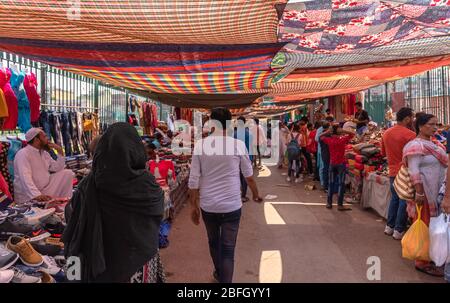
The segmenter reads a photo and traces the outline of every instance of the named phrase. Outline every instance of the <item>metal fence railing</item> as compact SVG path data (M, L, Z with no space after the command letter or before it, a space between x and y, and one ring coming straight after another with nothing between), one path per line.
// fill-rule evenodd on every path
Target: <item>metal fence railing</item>
M4 66L11 67L16 66L18 70L30 71L34 73L37 77L38 82L37 89L41 97L42 108L54 110L60 110L64 108L72 108L84 112L94 112L99 114L100 122L110 124L121 121L126 121L127 111L126 103L130 94L127 89L113 86L95 79L76 74L48 65L28 59L18 55L0 51L0 63ZM158 106L160 120L165 120L169 112L171 107L156 102ZM139 97L145 100L145 97Z
M430 113L436 116L440 122L446 124L450 123L450 66L443 66L417 75L379 86L366 90L365 105L369 113L376 122L384 124L384 114L387 106L393 106L398 102L413 109L417 112L425 112Z

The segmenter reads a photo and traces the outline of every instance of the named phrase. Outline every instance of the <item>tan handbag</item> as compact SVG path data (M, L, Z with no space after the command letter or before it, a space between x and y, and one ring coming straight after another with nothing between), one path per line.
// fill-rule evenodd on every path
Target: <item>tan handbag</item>
M402 165L394 181L394 188L400 198L400 199L405 200L411 200L410 201L415 199L415 188L412 183L410 177L408 169L405 165Z

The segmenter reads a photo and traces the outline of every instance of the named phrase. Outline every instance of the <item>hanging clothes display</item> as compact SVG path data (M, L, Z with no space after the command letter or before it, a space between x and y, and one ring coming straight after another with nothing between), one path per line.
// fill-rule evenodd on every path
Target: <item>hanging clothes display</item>
M157 105L152 102L144 102L140 105L142 106L143 114L143 125L141 125L144 129L144 134L149 135L153 135L154 131L154 129L158 127L159 120L158 119L158 109Z
M33 124L38 122L39 121L40 113L40 97L37 91L37 79L35 74L31 72L25 75L25 78L23 84L27 96L29 101L30 109L30 113L31 123Z
M77 125L76 123L77 127L78 139L80 144L80 148L82 151L82 153L86 152L88 150L84 148L83 139L83 113L79 112L76 112L77 119L76 117Z
M347 110L348 115L354 115L355 113L355 105L357 101L357 96L355 94L351 94L349 98L349 100Z
M9 144L9 149L7 155L7 163L11 181L13 182L14 180L14 160L17 153L24 145L24 143L16 137L14 138L7 138L10 145Z
M77 117L77 113L75 112L70 112L69 115L70 124L69 126L69 130L72 141L73 149L73 153L75 154L79 154L83 153L81 147L81 142L79 141L78 128Z
M53 138L54 143L58 145L63 146L63 143L61 131L61 117L59 113L53 112L50 114L51 136L52 140Z
M70 112L65 111L61 112L58 112L50 110L42 110L40 114L39 125L54 143L62 146L65 152L65 156L69 156L83 154L85 153L93 137L98 135L101 131L98 114L94 113ZM102 126L102 128L107 127L107 126Z
M67 112L63 112L62 114L61 112L61 121L60 119L61 125L61 133L63 142L63 146L65 151L65 155L67 156L71 156L72 154L72 138L70 132L70 128L71 120L69 119L69 115Z
M0 87L0 128L2 128L4 122L7 117L9 116L7 104L5 95L4 94L2 89Z
M0 69L0 87L4 94L6 101L8 109L8 117L5 119L2 130L15 130L17 126L18 118L18 103L17 98L11 86L10 82L11 74L11 70L8 68Z
M341 102L341 110L342 114L347 114L349 98L349 95L342 95L340 96Z
M151 104L152 116L152 126L154 129L158 127L159 122L158 115L158 109L156 104Z
M182 108L181 111L181 119L186 121L190 123L192 126L193 122L193 110L188 108Z
M23 133L27 132L31 127L31 119L30 106L27 95L23 86L23 83L25 78L25 74L23 71L19 72L20 71L11 70L11 78L10 80L11 86L17 98L18 104L18 126Z

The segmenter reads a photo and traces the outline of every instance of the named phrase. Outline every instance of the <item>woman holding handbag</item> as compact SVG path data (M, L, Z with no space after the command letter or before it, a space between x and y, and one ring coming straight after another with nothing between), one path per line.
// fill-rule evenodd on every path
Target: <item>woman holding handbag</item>
M416 117L416 128L417 138L409 142L403 149L403 161L408 167L410 178L415 190L415 201L408 201L408 214L416 221L417 217L415 204L421 206L421 218L428 227L430 221L430 217L435 217L439 215L440 194L445 186L448 159L446 154L445 147L433 138L437 130L437 118L430 114L419 113ZM433 276L443 276L443 269L437 267L432 263L427 260L415 260L415 266L417 270Z

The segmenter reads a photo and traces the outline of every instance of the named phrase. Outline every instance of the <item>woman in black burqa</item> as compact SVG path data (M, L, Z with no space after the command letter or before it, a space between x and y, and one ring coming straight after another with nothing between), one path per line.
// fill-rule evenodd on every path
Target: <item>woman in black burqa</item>
M140 271L158 253L159 237L159 228L163 213L164 194L152 175L145 168L147 158L144 146L135 128L126 123L118 123L111 125L99 141L94 155L92 171L80 184L66 210L67 225L63 237L66 258L73 256L79 257L81 261L81 272L82 282L130 282L130 278Z

